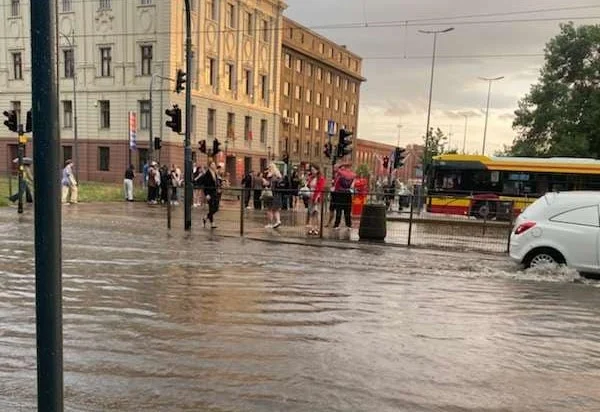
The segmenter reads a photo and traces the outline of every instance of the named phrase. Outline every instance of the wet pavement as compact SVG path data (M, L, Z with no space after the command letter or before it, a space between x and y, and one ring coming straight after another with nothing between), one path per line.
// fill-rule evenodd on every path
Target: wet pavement
M581 279L574 271L559 269L522 272L502 255L399 248L368 245L327 243L320 247L217 236L196 227L191 235L183 235L179 219L170 235L159 218L137 215L137 207L114 206L112 215L104 208L83 205L64 209L64 315L66 411L587 411L600 410L600 314L598 282ZM32 220L28 214L17 220L15 209L0 210L0 411L35 411L35 337Z

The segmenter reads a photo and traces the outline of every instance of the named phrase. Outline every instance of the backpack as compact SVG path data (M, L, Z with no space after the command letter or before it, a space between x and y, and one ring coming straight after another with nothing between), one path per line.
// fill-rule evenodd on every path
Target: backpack
M352 187L353 179L350 179L342 176L342 177L339 178L339 185L343 192L348 192L350 191Z

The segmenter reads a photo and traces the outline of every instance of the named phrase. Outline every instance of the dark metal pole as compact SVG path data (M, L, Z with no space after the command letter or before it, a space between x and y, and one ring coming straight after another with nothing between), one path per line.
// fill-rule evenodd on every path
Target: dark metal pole
M21 214L23 213L23 171L24 165L23 167L24 148L25 150L24 141L24 134L23 125L19 123L18 128L18 144L17 148L18 152L18 213Z
M34 136L35 198L36 318L37 342L37 372L38 412L63 412L63 359L62 336L61 233L61 216L59 170L60 141L58 135L58 98L57 93L55 57L54 5L50 2L38 1L31 3L31 55L36 57L32 60L32 115Z
M148 161L153 160L153 90L155 74L152 74L149 90L149 140L148 157Z
M73 111L74 119L73 127L74 149L74 155L75 159L74 164L75 171L74 171L77 181L81 180L78 172L79 170L79 164L80 160L79 158L78 135L78 123L77 100L77 76L75 68L76 67L75 50L75 41L74 30L72 33L72 42L70 46L73 51L73 60L74 58L73 67Z
M184 227L186 231L191 230L191 216L193 191L192 184L192 164L191 141L191 129L190 124L192 116L191 91L192 48L191 29L191 15L190 0L185 0L186 27L186 100L185 121L186 125L184 149L184 179L185 183L184 194Z
M242 188L241 191L242 197L241 195L240 208L240 237L244 237L244 227L245 211L244 202L245 190L247 189Z

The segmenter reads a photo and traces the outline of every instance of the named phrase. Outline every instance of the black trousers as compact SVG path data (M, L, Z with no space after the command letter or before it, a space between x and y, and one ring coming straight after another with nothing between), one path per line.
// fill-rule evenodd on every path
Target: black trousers
M336 215L335 220L334 227L339 227L341 220L342 213L344 214L345 222L346 226L350 228L352 224L351 219L352 193L336 193L337 202L335 206Z
M213 219L215 214L218 212L219 208L220 199L220 195L211 195L209 200L208 203L209 209L208 213L207 218L211 223L213 223Z
M262 202L260 198L261 196L262 190L256 190L256 188L253 192L253 199L254 209L259 210L262 208Z
M157 201L158 198L159 188L158 186L148 186L148 201Z
M31 191L29 187L25 181L23 181L22 186L23 192L25 195L25 199L27 203L32 203L33 199ZM13 195L9 197L9 200L14 203L18 200L18 196L19 194L18 192Z
M243 191L243 195L244 207L246 207L247 208L249 204L251 195L251 189L247 188L244 188Z

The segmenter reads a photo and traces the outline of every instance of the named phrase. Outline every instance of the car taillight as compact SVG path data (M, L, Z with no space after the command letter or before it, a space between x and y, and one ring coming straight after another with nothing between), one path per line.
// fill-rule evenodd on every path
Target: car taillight
M536 223L532 221L528 221L521 223L515 230L515 234L518 235L523 233L536 225Z

